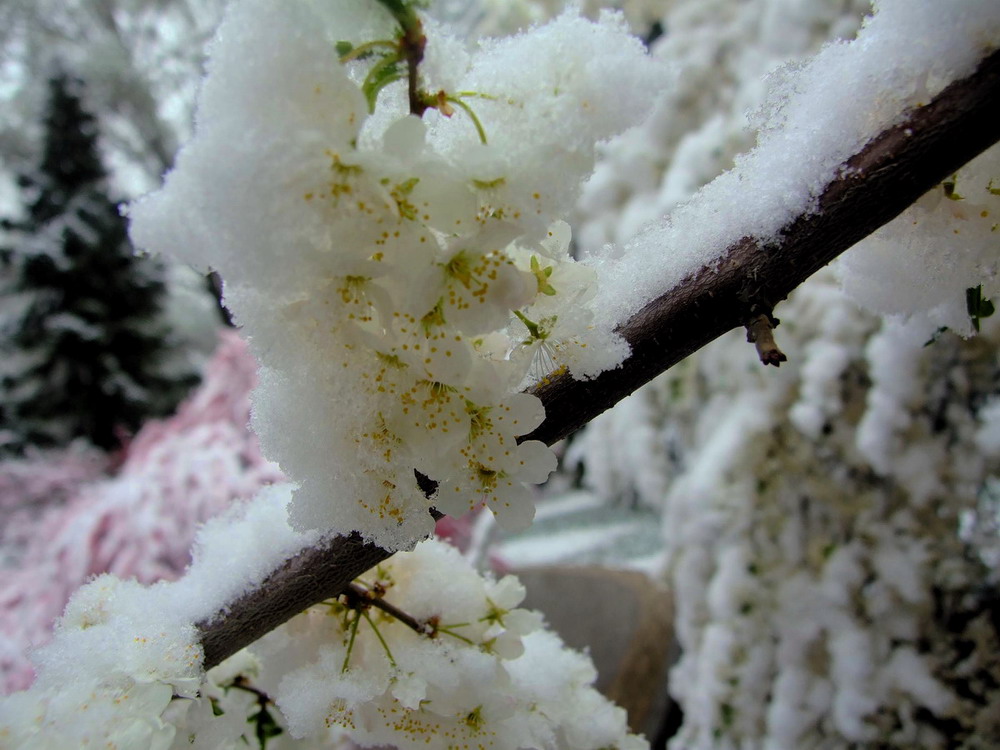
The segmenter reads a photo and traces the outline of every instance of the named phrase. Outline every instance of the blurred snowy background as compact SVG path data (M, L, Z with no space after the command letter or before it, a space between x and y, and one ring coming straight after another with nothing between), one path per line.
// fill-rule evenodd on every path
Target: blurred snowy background
M670 688L684 711L683 747L788 746L935 746L941 737L997 732L999 651L989 622L996 557L996 475L1000 443L1000 332L985 301L948 331L934 310L880 310L908 315L884 319L853 302L842 281L865 276L864 260L920 243L901 229L873 238L812 279L777 310L787 367L764 370L738 330L715 342L606 413L559 448L564 460L545 490L533 528L517 537L501 537L486 513L441 528L482 565L512 569L567 564L638 570L671 588L676 639L683 651ZM117 206L155 187L189 132L204 50L224 7L220 0L8 0L0 6L0 383L0 674L4 691L25 688L33 677L24 653L46 640L70 593L90 576L107 571L148 582L181 574L196 525L282 477L247 430L254 364L217 305L217 283L190 269L132 255ZM625 240L645 222L684 202L755 143L755 113L782 66L802 60L831 40L851 38L872 6L864 0L626 0L619 2L636 34L676 67L676 84L647 124L607 145L572 221L577 253ZM431 10L475 37L508 33L558 12L561 2L439 0ZM973 174L999 173L995 148L973 166ZM956 281L989 297L993 278ZM913 210L955 209L939 195Z

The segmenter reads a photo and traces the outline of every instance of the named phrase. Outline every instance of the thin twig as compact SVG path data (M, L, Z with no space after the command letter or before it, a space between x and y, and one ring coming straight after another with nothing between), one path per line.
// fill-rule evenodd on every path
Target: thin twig
M388 602L384 598L377 596L371 591L356 583L352 582L348 586L345 592L349 597L383 611L421 635L427 635L429 631L428 627L407 613Z

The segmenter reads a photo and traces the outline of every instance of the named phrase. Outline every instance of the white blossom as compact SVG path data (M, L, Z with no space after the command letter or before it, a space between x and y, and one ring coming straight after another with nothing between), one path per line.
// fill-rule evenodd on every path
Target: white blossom
M561 222L594 164L595 144L641 119L666 77L615 15L593 23L571 12L517 37L484 43L469 55L435 23L425 24L429 108L422 119L406 112L406 87L400 82L363 96L373 64L364 54L338 56L336 45L384 47L396 32L377 3L349 3L336 12L312 0L243 0L232 5L214 46L199 105L198 127L162 190L131 207L133 237L140 245L217 269L226 281L226 299L262 363L253 419L266 453L300 486L290 513L299 527L353 529L391 549L408 547L431 530L430 503L457 514L486 503L506 525L525 526L534 513L527 485L544 481L555 460L540 443L516 445L537 423L498 420L529 369L566 365L589 376L620 361L627 348L596 338L586 357L587 326L566 328L567 322L589 320L581 305L597 277L572 271L567 226ZM480 343L535 310L541 296L548 320L561 320L548 347L574 346L574 357L490 356ZM440 483L437 499L428 500L416 485L415 471ZM539 284L550 273L560 287Z

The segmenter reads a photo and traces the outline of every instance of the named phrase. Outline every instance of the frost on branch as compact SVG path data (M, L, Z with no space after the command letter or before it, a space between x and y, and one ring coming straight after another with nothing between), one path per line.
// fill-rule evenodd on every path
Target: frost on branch
M528 484L543 481L556 463L550 450L538 441L516 442L544 419L538 400L515 393L524 382L564 367L583 377L616 365L626 350L610 332L597 330L588 306L594 276L576 267L568 254L569 231L561 221L593 167L595 145L641 119L666 77L615 15L593 23L570 13L518 37L484 43L473 52L429 22L421 84L430 108L422 120L409 114L405 74L391 58L397 32L388 13L377 4L246 0L231 7L214 46L200 101L197 134L181 155L163 190L132 207L133 237L139 245L217 269L226 281L226 298L263 366L253 419L267 454L301 485L290 512L297 527L355 529L390 550L406 547L431 530L428 500L416 484L415 470L440 483L432 505L457 516L485 502L508 528L524 527L534 515Z

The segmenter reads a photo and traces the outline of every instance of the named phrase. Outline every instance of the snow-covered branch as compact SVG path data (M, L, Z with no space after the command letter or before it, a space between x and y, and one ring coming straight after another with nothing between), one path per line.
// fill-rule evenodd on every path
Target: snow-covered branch
M775 243L745 238L723 250L720 261L709 264L645 306L618 329L633 349L622 366L587 382L562 375L532 389L544 403L547 415L543 424L528 437L551 443L563 438L666 369L730 329L745 325L753 315L769 309L822 266L904 210L907 205L1000 138L1000 53L994 53L984 59L974 74L945 88L926 105L913 110L902 122L882 132L843 164L811 210L786 223ZM207 667L214 665L310 605L339 594L349 582L390 554L351 535L338 537L294 557L264 580L257 589L227 606L225 612L198 625Z
M875 138L841 166L840 175L823 189L815 210L799 215L778 232L779 240L770 244L746 237L727 248L719 261L709 264L653 300L618 329L631 346L631 354L621 366L586 382L562 376L533 388L546 407L546 420L528 437L552 444L570 434L665 370L729 330L747 325L753 316L778 303L816 271L900 213L923 194L1000 139L1000 52L984 59L974 75L951 84L933 100Z

